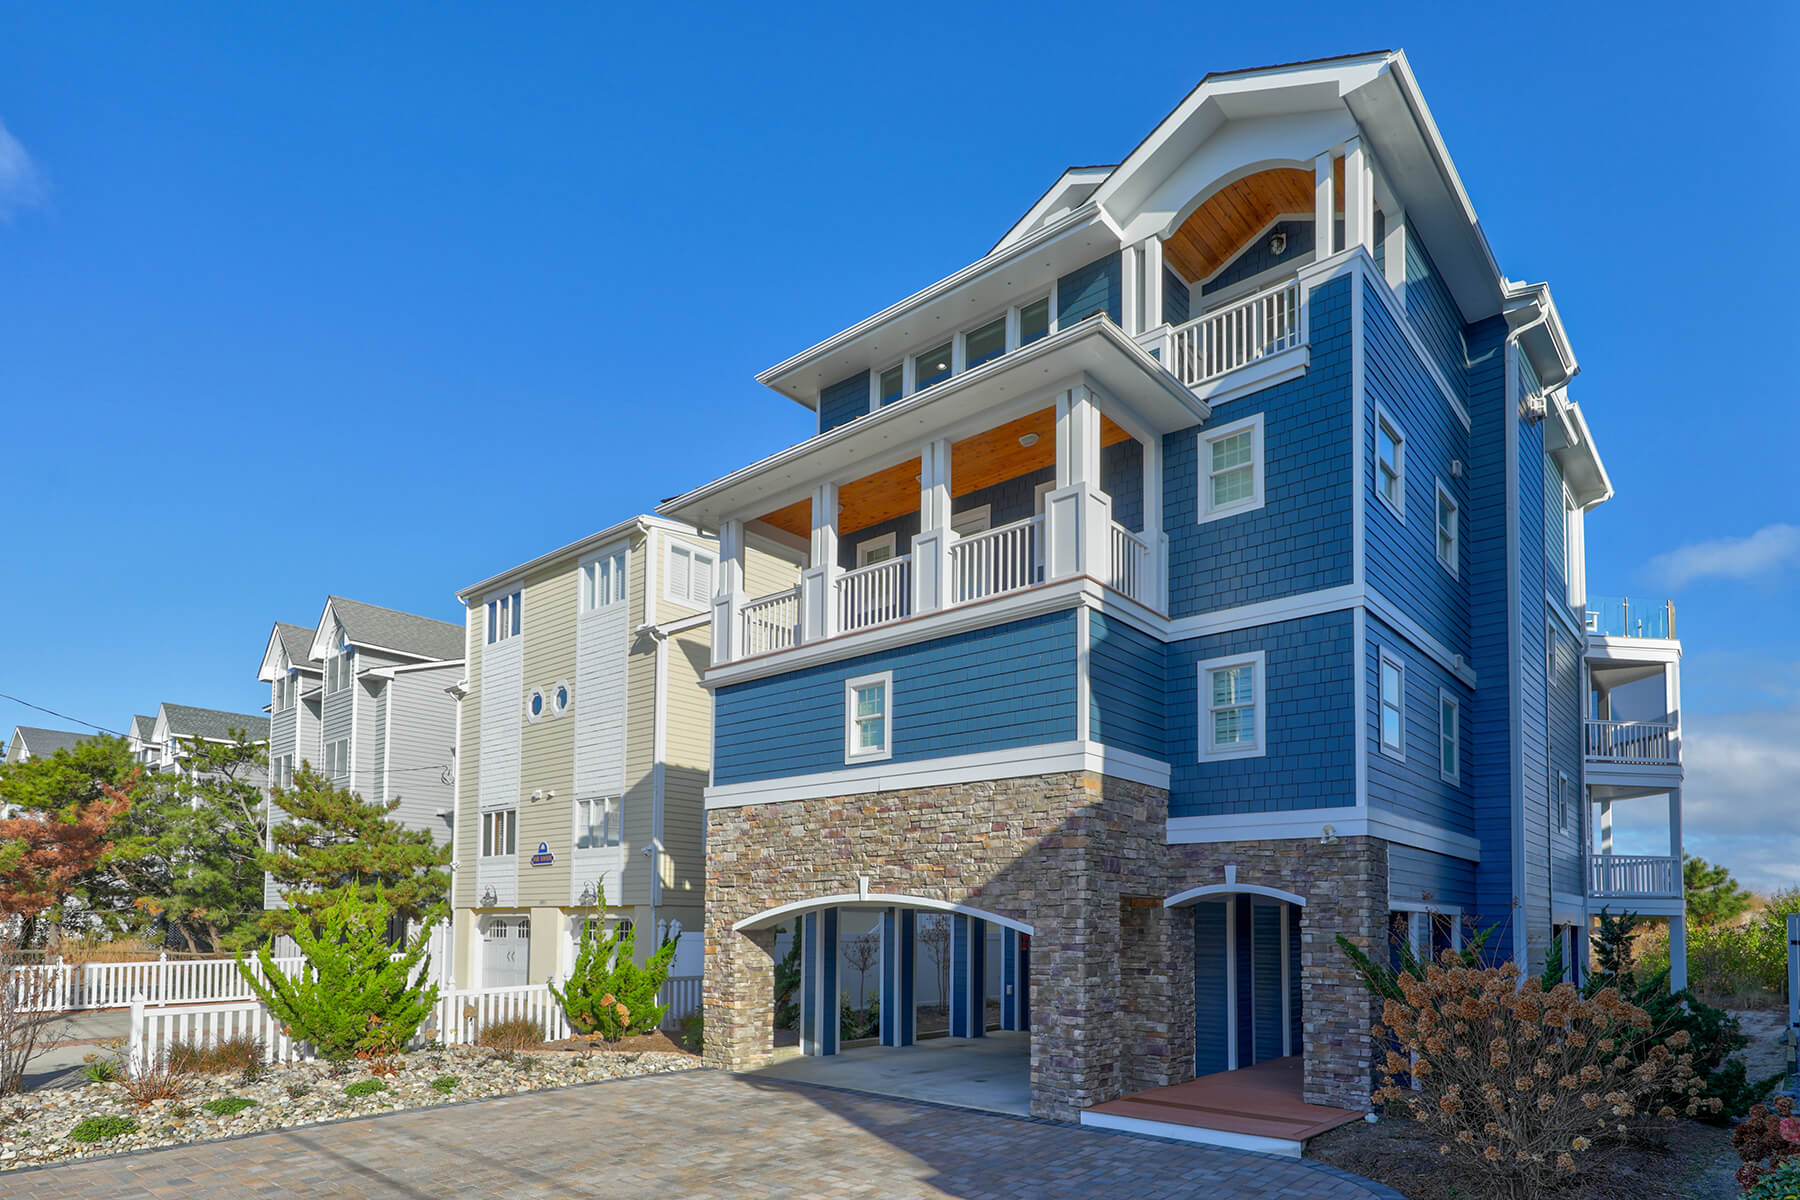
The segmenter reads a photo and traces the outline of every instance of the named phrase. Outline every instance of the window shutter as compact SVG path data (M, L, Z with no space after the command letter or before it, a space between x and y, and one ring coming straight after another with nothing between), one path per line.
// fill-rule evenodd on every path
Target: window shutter
M691 555L685 548L676 547L671 550L670 561L670 588L674 595L685 597L690 596L691 566Z
M694 555L694 569L693 588L689 594L691 599L702 605L709 604L715 589L713 581L714 563L710 557L702 555Z

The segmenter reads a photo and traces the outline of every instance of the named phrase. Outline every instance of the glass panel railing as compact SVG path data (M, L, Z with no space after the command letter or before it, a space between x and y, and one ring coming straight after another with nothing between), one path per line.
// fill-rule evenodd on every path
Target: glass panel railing
M1585 616L1587 632L1600 636L1631 637L1672 640L1676 638L1675 608L1671 600L1638 600L1627 597L1591 597L1587 599Z

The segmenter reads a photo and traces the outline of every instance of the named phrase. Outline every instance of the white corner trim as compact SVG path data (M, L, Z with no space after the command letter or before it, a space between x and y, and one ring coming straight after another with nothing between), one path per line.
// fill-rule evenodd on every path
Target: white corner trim
M1076 735L1078 740L1092 737L1091 636L1091 611L1085 604L1077 609L1076 650L1077 675L1076 684Z
M1283 890L1260 885L1233 882L1201 886L1185 890L1166 897L1162 904L1166 908L1185 906L1211 897L1246 894L1278 899L1303 907L1307 904L1304 897Z
M1085 771L1168 789L1171 772L1168 764L1154 758L1083 740L897 763L879 763L799 776L710 786L705 791L707 809L883 792L1012 778Z

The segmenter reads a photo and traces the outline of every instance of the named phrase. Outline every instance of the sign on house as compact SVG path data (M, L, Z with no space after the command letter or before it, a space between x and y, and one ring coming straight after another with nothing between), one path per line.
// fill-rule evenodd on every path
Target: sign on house
M535 853L531 856L530 865L536 867L552 865L555 861L553 853L549 850L547 842L541 841Z

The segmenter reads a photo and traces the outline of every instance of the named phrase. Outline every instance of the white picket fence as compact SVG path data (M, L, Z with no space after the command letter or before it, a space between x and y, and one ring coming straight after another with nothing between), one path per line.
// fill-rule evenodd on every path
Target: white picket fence
M285 1036L280 1022L257 1000L176 1007L153 1005L144 995L134 995L130 1001L131 1019L127 1050L127 1065L134 1075L165 1061L173 1045L211 1046L240 1037L254 1037L262 1043L264 1061L270 1064L312 1060L312 1049ZM559 1040L573 1036L568 1020L546 984L489 989L458 989L442 992L415 1045L432 1039L447 1045L475 1045L483 1028L512 1019L531 1019L542 1027L546 1040ZM669 1030L700 1007L701 981L699 976L668 978L657 999L669 1006L662 1027Z

